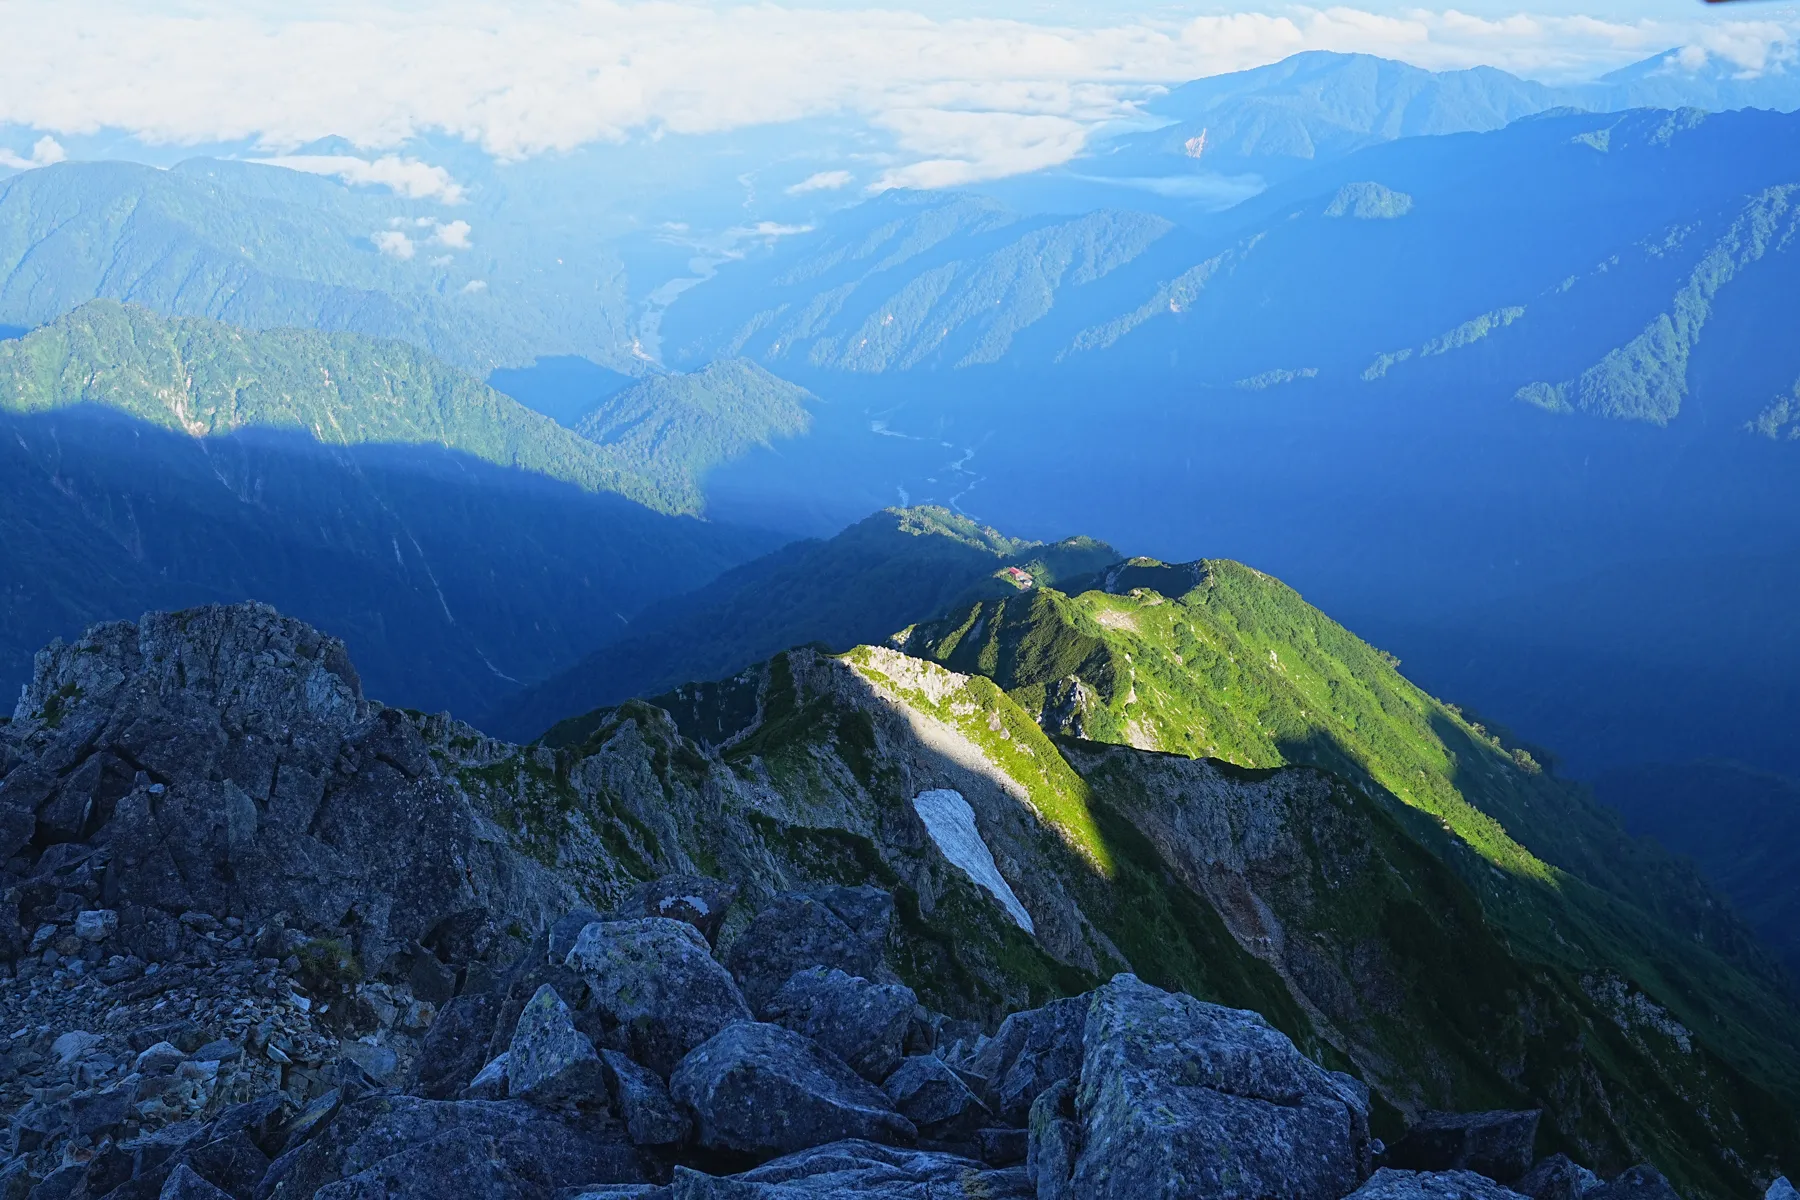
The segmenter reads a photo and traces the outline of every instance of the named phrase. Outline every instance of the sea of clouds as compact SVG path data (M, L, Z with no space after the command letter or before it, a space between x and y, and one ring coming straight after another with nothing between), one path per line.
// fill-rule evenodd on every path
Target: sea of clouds
M181 145L250 140L286 164L454 204L458 185L442 168L379 152L424 132L463 138L505 161L636 136L707 133L826 115L855 115L890 135L899 153L866 186L951 186L1066 162L1101 126L1131 119L1161 88L1194 78L1256 66L1308 49L1369 52L1440 70L1486 64L1550 82L1581 79L1681 44L1696 66L1711 60L1751 74L1792 62L1800 30L1791 8L1722 17L1696 3L1692 20L1519 14L1493 17L1421 9L1396 15L1341 5L1120 21L1083 27L993 18L945 19L899 9L557 0L507 4L373 0L316 3L0 0L0 25L9 35L0 78L0 122L47 135L122 130L146 142ZM341 135L371 154L294 157L283 153L327 135ZM42 166L60 153L53 139L24 154L6 150L0 167ZM845 174L827 171L806 184L819 190L847 185Z

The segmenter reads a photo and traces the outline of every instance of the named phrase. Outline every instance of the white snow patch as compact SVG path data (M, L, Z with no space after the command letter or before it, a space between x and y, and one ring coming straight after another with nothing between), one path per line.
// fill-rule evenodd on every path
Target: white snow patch
M947 859L977 884L990 892L1023 930L1035 934L1033 920L999 871L990 850L977 829L973 810L961 794L953 789L933 789L920 793L913 801L913 805L934 842Z

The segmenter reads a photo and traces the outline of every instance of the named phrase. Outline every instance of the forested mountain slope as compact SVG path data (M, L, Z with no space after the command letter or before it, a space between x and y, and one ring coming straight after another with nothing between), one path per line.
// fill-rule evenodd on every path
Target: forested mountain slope
M1545 113L1491 133L1401 140L1333 161L1191 229L1150 214L1096 212L1073 218L1021 217L986 199L887 196L837 216L816 233L787 240L771 257L723 267L715 280L686 292L665 319L665 339L677 357L699 361L724 351L801 367L862 374L1002 365L1106 377L1158 375L1220 387L1329 386L1345 391L1455 385L1498 399L1518 393L1549 407L1656 421L1673 419L1686 388L1686 362L1703 340L1735 335L1772 350L1778 340L1768 296L1792 290L1791 200L1800 116L1755 111L1718 114L1641 110L1617 114ZM1764 353L1743 370L1800 376L1800 362ZM1755 420L1767 398L1734 418ZM1579 383L1592 370L1613 382Z
M22 683L35 648L53 636L72 636L88 623L155 607L251 597L276 601L349 639L388 694L417 707L470 709L521 681L547 675L621 630L627 618L656 597L692 590L725 568L772 547L775 538L671 515L693 496L693 483L665 467L655 479L620 451L595 445L405 343L293 329L254 334L204 319L165 319L140 308L97 300L19 340L0 342L0 449L6 468L3 664L5 678Z
M629 361L623 282L616 257L598 264L602 279L582 285L528 267L511 245L504 254L478 208L405 199L274 166L200 159L165 170L124 162L64 163L0 178L0 323L34 328L98 297L131 302L171 316L209 317L253 329L299 326L403 339L468 371L531 363L539 355L579 353L622 366Z

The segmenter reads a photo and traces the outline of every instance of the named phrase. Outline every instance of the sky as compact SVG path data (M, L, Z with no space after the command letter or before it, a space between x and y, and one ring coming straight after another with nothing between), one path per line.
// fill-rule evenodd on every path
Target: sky
M710 133L818 116L855 116L886 132L916 163L976 163L975 173L1002 174L1067 160L1099 126L1129 117L1161 88L1197 77L1261 65L1305 49L1371 52L1439 70L1487 64L1552 83L1585 79L1678 45L1699 45L1737 71L1786 69L1800 44L1800 6L1764 0L1709 6L1698 0L1464 0L1456 9L1374 0L1331 6L1040 0L920 0L884 8L833 0L704 4L685 0L524 0L504 5L467 0L368 0L278 4L265 0L0 0L0 165L16 168L57 160L69 139L112 129L159 146L244 143L275 156L333 134L366 148L367 171L417 175L430 167L381 157L419 133L449 134L508 161L631 137Z

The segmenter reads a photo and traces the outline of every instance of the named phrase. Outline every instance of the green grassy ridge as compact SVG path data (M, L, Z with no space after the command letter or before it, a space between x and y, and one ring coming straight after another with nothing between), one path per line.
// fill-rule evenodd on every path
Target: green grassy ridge
M547 355L575 354L630 370L630 316L622 265L610 249L588 240L594 268L577 287L560 272L539 269L546 256L542 232L513 226L489 202L448 206L270 165L193 158L168 169L118 161L66 162L0 179L0 323L36 327L98 297L130 301L169 315L209 317L256 330L301 327L400 338L477 375ZM472 224L472 247L433 242L437 229L458 219ZM379 251L375 238L407 235L413 254Z
M1047 723L1092 739L1266 768L1294 762L1318 766L1396 798L1395 816L1467 880L1523 953L1567 971L1614 969L1647 990L1737 1066L1789 1097L1800 1096L1800 1058L1781 1032L1795 1008L1778 971L1747 931L1690 870L1651 844L1628 837L1615 817L1533 759L1406 681L1390 659L1310 607L1286 585L1240 564L1210 561L1176 567L1135 559L1101 577L1070 584L1074 596L1052 591L981 604L910 633L906 648L958 670L986 674ZM1071 676L1083 685L1076 716L1065 701Z
M632 430L603 443L577 435L407 343L352 334L290 329L251 332L204 318L165 318L140 307L98 299L18 339L0 344L0 411L31 415L80 404L103 405L159 427L201 438L261 430L296 432L328 445L392 444L440 447L598 492L613 492L663 513L699 515L704 506L698 479L709 466L776 428L792 429L798 390L753 367L764 407L748 404L737 412L728 434L708 434L705 422L724 411L719 389L675 383L632 389ZM742 377L746 370L728 364L710 379Z
M884 638L898 628L934 616L962 602L1018 592L1004 571L1015 566L1044 581L1089 573L1119 559L1116 550L1090 538L1074 538L1048 545L1011 538L941 507L917 506L879 511L829 539L800 541L727 573L695 593L660 604L631 623L625 635L562 672L506 700L480 723L499 735L563 746L581 741L603 719L599 710L633 696L658 696L694 680L721 679L793 646L820 643L839 651Z

